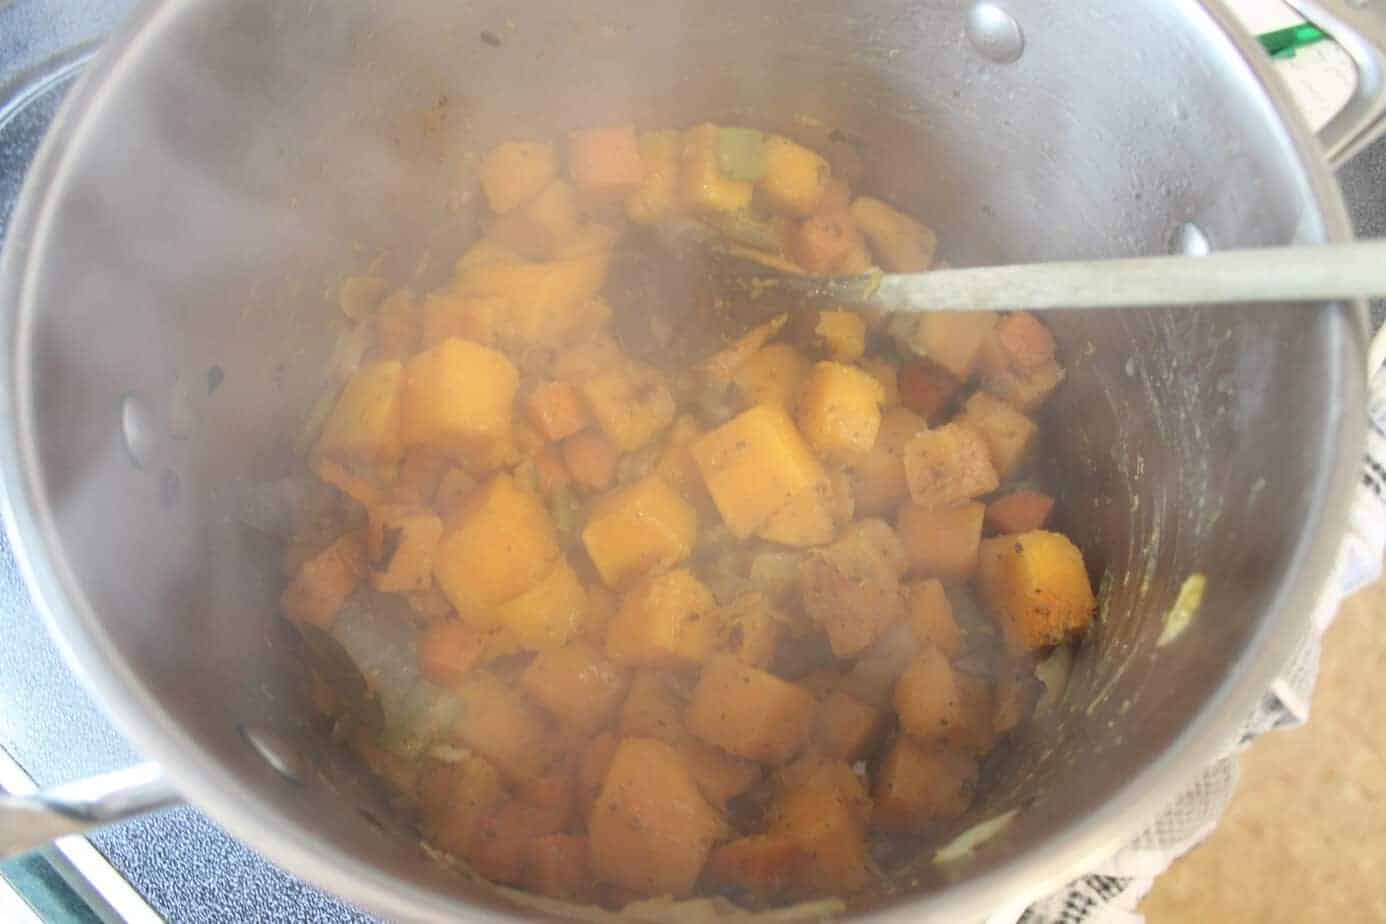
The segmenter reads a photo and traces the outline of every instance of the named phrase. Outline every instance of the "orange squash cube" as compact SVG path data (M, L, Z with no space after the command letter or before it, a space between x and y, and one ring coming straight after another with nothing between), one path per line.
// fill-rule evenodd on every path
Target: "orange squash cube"
M566 646L542 651L521 675L521 687L533 699L560 720L586 734L606 726L626 695L629 683L627 672L612 664L597 650L581 641Z
M310 624L322 629L330 628L340 608L355 591L366 573L366 553L364 539L359 533L352 532L343 535L324 550L304 563L281 595L279 608L290 621Z
M987 529L993 533L1002 534L1023 533L1043 528L1054 506L1054 499L1048 495L1028 490L1018 490L999 497L987 506L984 522Z
M467 856L476 835L487 818L506 798L505 782L495 767L480 755L468 754L455 763L431 763L421 775L418 788L424 832L429 841L444 850L458 856Z
M638 141L643 170L641 185L626 198L626 214L632 222L645 225L654 224L680 209L681 203L680 166L683 144L681 134L676 131L655 131L642 133Z
M880 516L892 510L909 494L904 464L904 448L915 435L928 430L925 421L915 413L903 407L895 407L884 411L876 439L870 451L853 463L855 508L858 514L866 516Z
M928 509L912 503L901 505L897 520L897 529L906 552L910 573L923 578L937 578L947 583L960 582L969 579L977 568L982 525L985 509L981 503L970 502L946 509Z
M485 239L523 258L540 260L553 257L561 246L574 238L578 231L580 215L573 187L561 180L553 180L538 195L524 206L506 214L493 217L486 225Z
M1081 552L1065 535L1037 530L1017 535L1002 536L983 541L977 573L977 589L983 601L993 613L1011 652L1024 653L1065 642L1082 633L1090 623L1096 611L1096 602Z
M815 707L814 697L800 687L746 664L731 656L719 655L712 658L704 668L687 711L686 720L689 730L700 738L733 754L763 763L781 764L793 757L802 747L811 731Z
M813 367L802 386L796 417L799 428L816 451L824 457L840 461L855 461L870 451L877 437L881 419L881 405L884 399L883 389L873 376L855 367L836 362L820 362Z
M905 735L896 739L877 771L873 789L874 801L872 823L874 828L901 833L914 833L937 821L953 819L963 814L971 804L978 770L975 761L946 748L930 746Z
M688 737L683 721L683 713L687 703L673 688L667 671L655 668L641 668L634 673L628 694L621 708L617 726L618 736L622 738L652 738L676 745Z
M861 316L855 312L846 310L824 310L819 312L814 334L835 362L850 363L859 360L865 352L866 325ZM880 404L885 402L885 394L882 388ZM867 372L874 378L874 374Z
M903 460L911 497L915 504L928 508L946 508L990 492L998 487L999 479L986 441L978 431L965 423L955 422L914 436L905 446Z
M907 618L911 629L921 645L933 645L951 659L961 651L963 640L962 631L954 617L952 607L942 583L937 578L911 582L906 588Z
M779 211L798 216L808 216L817 211L828 189L832 177L830 163L817 153L787 138L777 135L768 135L763 146L765 173L760 182L760 188L770 203Z
M744 663L754 667L766 667L774 657L782 632L781 618L767 598L759 592L748 592L740 595L728 605L719 608L715 617L718 630L718 650L733 655Z
M606 653L617 664L677 667L695 665L707 659L713 652L716 644L715 599L706 586L688 571L679 569L650 578L627 595L608 627Z
M763 771L758 764L732 755L721 749L689 736L685 736L674 744L704 798L718 811L725 812L730 800L750 789L762 779Z
M850 519L850 509L846 509L846 518L839 515L844 512L842 502L851 503L850 489L845 483L840 490L834 483L836 472L829 474L829 480L811 487L794 496L757 531L758 536L769 541L800 548L822 545L831 542L835 536L838 520Z
M630 361L620 367L600 372L582 383L581 390L592 416L612 443L622 452L632 452L642 448L673 421L676 411L674 400L662 375L647 365Z
M962 382L968 380L976 367L983 344L997 323L997 316L991 312L931 312L921 317L910 346Z
M568 163L569 173L575 186L582 191L603 196L612 195L622 196L641 186L645 170L639 143L633 125L622 125L572 132L569 137Z
M1004 480L1012 476L1025 462L1035 442L1039 429L1035 423L1003 401L982 390L973 394L966 402L959 420L975 429L986 443L992 463L1000 479Z
M483 190L493 211L502 214L509 212L537 196L555 176L557 171L557 155L551 145L531 142L506 142L494 148L485 155L480 165L480 177Z
M865 520L857 524L835 543L806 557L800 567L803 606L809 617L826 632L834 654L840 658L856 655L871 646L903 614L904 608L899 582L905 568L905 553L902 543L886 523L878 520Z
M565 559L560 557L547 574L528 590L496 607L495 618L499 624L509 629L526 649L541 650L561 646L583 633L588 611L588 602L585 590L577 575Z
M999 322L996 328L996 338L1009 366L1022 373L1028 373L1054 360L1056 348L1054 337L1047 327L1032 314L1025 312L1018 312L1008 316Z
M712 885L743 890L763 900L771 899L782 894L792 887L804 858L804 847L794 838L779 834L760 834L743 837L718 846L712 852L707 862L705 877Z
M512 404L518 384L518 372L504 355L481 345L453 337L413 357L405 367L401 411L401 433L405 444L410 447L421 446L441 452L469 452L503 438L510 429Z
M882 712L840 691L833 691L824 698L818 709L810 750L818 756L851 764L866 758L874 749L885 727L885 717Z
M955 672L943 653L935 647L926 644L908 666L895 685L893 701L901 726L907 733L925 741L936 741L944 738L967 721L966 709Z
M386 360L365 366L356 372L343 389L325 424L315 450L315 455L364 464L388 463L399 459L403 453L400 432L401 387L404 380L404 366L397 360Z
M596 295L605 283L610 260L610 250L599 249L587 254L545 262L530 262L519 260L485 262L471 265L459 273L455 280L455 288L464 295L505 299L507 311L501 322L501 333L523 344L536 343L553 346L577 326L580 316L570 309L579 303Z
M696 883L711 848L723 830L722 821L700 793L680 755L667 744L651 739L629 738L621 742L613 758L602 789L589 819L590 850L593 869L599 879L648 896L669 894L678 897L689 895Z
M868 240L873 251L883 267L893 272L922 272L932 267L937 249L937 236L931 229L909 216L874 198L862 196L853 201L849 212Z
M489 640L489 630L477 630L457 620L442 620L431 625L420 634L418 642L418 656L422 675L431 682L442 686L451 687L461 682L467 673L482 662Z
M580 391L570 382L551 381L539 385L527 398L525 404L528 417L544 437L553 442L558 442L582 430L592 422Z
M795 497L826 482L826 473L784 409L767 405L758 405L702 437L691 446L691 451L709 491L729 530L740 540L748 537Z
M705 123L696 126L684 133L680 175L682 198L694 209L707 212L738 212L750 206L754 188L750 182L730 179L721 174L718 164L719 129L716 125Z
M786 343L773 343L762 348L750 356L735 373L733 381L744 405L750 407L760 404L771 404L792 412L797 405L799 390L809 370L809 363L797 349Z
M604 582L612 588L623 588L646 574L671 567L690 556L697 532L697 516L693 507L659 475L649 475L604 497L592 509L581 535L584 547Z
M438 516L425 508L394 504L374 507L369 512L367 535L367 553L371 568L369 577L372 587L378 591L399 593L425 590L432 584L435 551L443 533L443 522Z
M844 895L858 891L871 880L865 834L871 803L861 782L846 763L811 760L788 769L795 771L783 783L783 789L768 810L770 833L789 837L801 845L803 859L797 870L796 891L807 895Z
M1041 407L1064 380L1066 376L1064 369L1055 361L1051 360L1028 372L1007 371L985 377L982 383L984 389L1012 405L1023 413L1033 413Z
M555 758L552 731L542 712L517 691L489 671L479 668L470 672L461 684L454 687L461 706L460 716L452 730L453 739L483 756L507 776L516 780L529 780L544 775Z
M480 627L492 627L500 622L494 608L525 593L549 573L560 554L555 528L540 499L520 489L509 475L498 475L470 495L435 552L434 578L465 621Z
M590 903L595 895L595 884L592 879L587 837L560 833L554 833L537 838L531 848L531 862L524 879L525 886L538 894L564 901Z
M565 467L573 481L590 489L600 491L610 487L614 479L619 455L617 448L603 435L589 430L572 435L562 442L562 456Z

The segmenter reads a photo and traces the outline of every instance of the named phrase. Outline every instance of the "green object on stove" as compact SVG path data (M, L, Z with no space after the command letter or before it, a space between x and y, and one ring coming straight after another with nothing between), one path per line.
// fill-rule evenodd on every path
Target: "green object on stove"
M1305 23L1262 34L1257 37L1260 43L1273 58L1292 58L1298 49L1328 39L1328 35L1311 23Z

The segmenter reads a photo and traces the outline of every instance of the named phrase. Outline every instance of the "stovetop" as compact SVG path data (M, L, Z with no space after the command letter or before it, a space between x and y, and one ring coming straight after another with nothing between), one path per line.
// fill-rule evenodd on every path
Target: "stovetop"
M0 880L0 920L229 922L296 921L371 921L369 917L279 870L230 837L197 810L183 807L107 829L85 841L77 837L24 860L0 864L0 872L22 895L21 904ZM128 766L140 759L85 693L53 646L16 570L9 546L0 536L0 788L49 785ZM103 37L137 5L133 0L0 0L0 242L3 237L22 177L62 99ZM1320 123L1340 104L1351 76L1340 50L1319 45L1282 66L1311 122ZM1386 144L1378 144L1339 173L1361 235L1386 237ZM1277 28L1296 21L1279 0L1235 0L1232 4L1253 32ZM1386 314L1386 305L1376 303L1373 315Z

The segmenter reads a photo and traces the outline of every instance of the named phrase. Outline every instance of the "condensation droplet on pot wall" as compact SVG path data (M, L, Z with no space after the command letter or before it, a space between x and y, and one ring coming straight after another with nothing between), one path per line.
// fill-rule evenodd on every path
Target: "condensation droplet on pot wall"
M1023 53L1025 44L1024 33L1015 18L994 2L980 2L973 5L967 14L966 25L966 34L974 48L985 57L997 63L1010 63L1019 59Z

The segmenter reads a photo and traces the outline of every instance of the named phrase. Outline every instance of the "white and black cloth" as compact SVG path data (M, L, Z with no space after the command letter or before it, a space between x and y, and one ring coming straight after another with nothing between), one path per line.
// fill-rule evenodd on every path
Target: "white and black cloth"
M1237 754L1264 732L1301 725L1308 719L1311 699L1317 677L1321 637L1336 615L1342 600L1380 576L1386 537L1386 372L1378 371L1372 383L1364 469L1351 513L1349 530L1340 552L1334 579L1327 586L1306 629L1306 639L1248 720L1237 739L1229 742L1227 755L1214 764L1172 804L1154 819L1138 837L1085 876L1070 883L1068 887L1019 912L1001 912L989 918L987 924L1136 924L1145 920L1136 907L1170 863L1199 844L1213 831L1231 800L1238 779Z

